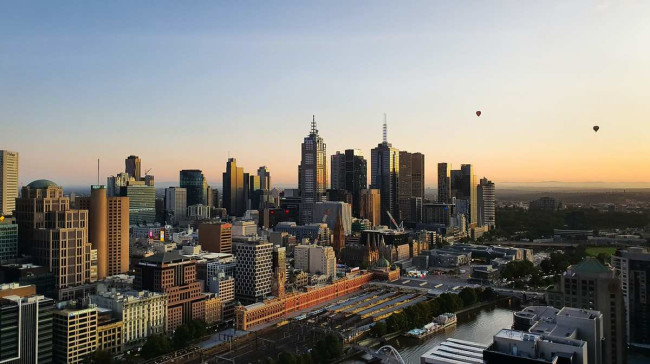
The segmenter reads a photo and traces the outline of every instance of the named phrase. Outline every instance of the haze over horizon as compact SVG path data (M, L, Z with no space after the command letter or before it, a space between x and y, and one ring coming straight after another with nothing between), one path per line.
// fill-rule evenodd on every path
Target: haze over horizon
M436 163L473 163L478 178L485 176L499 184L560 183L650 187L650 107L646 85L649 81L650 2L482 2L470 3L414 2L288 2L272 4L260 2L243 7L225 3L197 2L191 5L171 2L109 2L35 2L6 4L0 16L0 39L0 148L20 152L20 184L45 177L65 186L95 184L97 158L101 159L101 182L124 169L124 158L133 153L141 157L143 166L161 182L177 181L180 169L202 169L211 184L219 186L229 153L249 173L268 165L275 185L296 186L301 143L314 113L329 154L351 148L361 149L370 163L370 149L380 142L383 113L388 113L388 139L397 149L426 154L426 186L436 186Z

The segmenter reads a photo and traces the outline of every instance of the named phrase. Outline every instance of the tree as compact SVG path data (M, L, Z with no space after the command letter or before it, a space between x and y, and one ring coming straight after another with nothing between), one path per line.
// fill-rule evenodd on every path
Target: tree
M495 291L494 291L492 287L487 287L481 292L480 297L481 301L485 302L486 301L490 301L496 299L497 295Z
M192 334L190 328L186 325L179 325L174 332L172 340L175 349L180 349L186 347L192 338Z
M114 363L113 356L110 352L102 350L96 350L85 358L83 362L86 364L110 364Z
M158 334L154 334L148 338L141 351L141 356L146 359L150 359L164 354L172 350L171 343L167 336Z
M459 292L459 296L463 302L464 307L470 306L478 302L478 297L475 290L474 289L469 287L465 287Z
M462 299L456 294L447 293L443 293L436 299L439 303L441 312L444 313L453 313L458 311L464 307Z
M278 360L278 364L298 364L297 359L293 354L286 352L280 352Z

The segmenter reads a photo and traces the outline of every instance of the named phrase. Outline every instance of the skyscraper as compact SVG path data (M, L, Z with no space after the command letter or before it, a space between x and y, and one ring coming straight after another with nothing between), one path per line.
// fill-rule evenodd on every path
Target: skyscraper
M380 191L377 189L365 189L361 191L360 206L360 218L369 220L372 226L376 226L380 225L381 221L381 200Z
M359 216L360 208L361 190L367 189L367 163L361 151L356 149L347 149L344 153L338 152L331 156L331 190L344 190L348 192L352 195L352 212L354 216Z
M187 193L187 204L188 206L200 204L206 204L207 181L201 170L181 170L179 174L180 183L180 187L186 189Z
M271 178L270 173L267 167L266 166L262 166L258 168L257 172L257 176L259 176L260 180L260 189L265 190L270 190L271 188Z
M484 177L480 181L479 185L477 187L478 215L478 221L481 226L487 226L491 229L495 227L495 184Z
M421 153L411 153L404 151L399 151L399 182L398 201L400 212L399 218L406 221L417 222L416 214L412 214L411 201L412 198L420 198L420 205L424 195L424 155Z
M169 219L169 223L177 223L183 220L187 215L187 191L185 188L175 187L170 187L165 190L165 205L166 215Z
M37 180L22 188L21 197L16 200L16 220L19 226L19 242L24 242L23 250L32 254L34 263L48 268L55 276L56 281L55 286L58 292L57 300L66 300L84 293L85 284L90 282L91 260L91 246L88 239L88 210L71 210L69 198L63 196L63 189L50 180Z
M231 216L243 216L246 209L246 204L244 186L244 175L243 168L237 167L236 158L229 158L227 163L226 172L223 173L223 206Z
M450 168L451 166L446 163L438 163L438 203L451 203L451 189Z
M383 131L383 142L371 150L371 188L380 190L381 210L380 219L382 225L390 226L391 224L387 211L389 211L395 219L399 218L398 192L399 166L399 149L393 148L387 139L387 124L384 120Z
M5 150L0 150L0 216L5 215L11 215L15 207L15 201L18 196L19 168L19 153Z
M310 134L306 137L301 145L301 163L299 169L299 187L301 195L300 220L302 224L312 223L312 204L322 200L327 188L328 181L327 174L326 145L318 133L314 115L311 125Z
M125 172L127 173L137 181L141 181L141 160L138 156L130 155L125 160Z
M594 258L587 257L580 263L569 267L561 277L561 281L554 291L547 291L547 302L556 308L569 307L600 311L603 315L603 326L605 341L602 357L603 363L612 364L621 364L626 362L625 333L625 311L620 279L615 277L614 272Z
M621 281L623 296L626 309L627 335L627 341L633 347L646 348L650 346L650 302L648 295L650 292L650 252L647 248L635 247L631 247L625 250L618 250L611 258L613 268L614 267L616 275Z
M452 197L454 197L458 200L465 200L467 212L462 209L458 209L459 213L466 214L468 224L478 224L478 213L477 184L476 177L472 164L461 164L461 170L451 170L451 183ZM457 205L461 205L465 206L465 204L459 204L457 200Z
M108 276L108 206L105 186L99 185L92 185L89 210L89 237L92 248L97 250L97 279L101 280Z

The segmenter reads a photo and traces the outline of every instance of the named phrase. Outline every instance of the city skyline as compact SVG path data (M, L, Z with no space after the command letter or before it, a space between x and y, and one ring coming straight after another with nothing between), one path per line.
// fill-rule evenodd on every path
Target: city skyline
M309 129L310 115L316 114L319 129L330 150L360 149L367 155L381 139L382 113L387 112L390 140L399 150L417 150L426 155L427 187L435 186L435 164L445 161L455 166L469 162L496 183L553 181L618 183L650 185L650 171L637 167L650 162L650 126L644 122L649 110L643 86L650 81L650 70L645 66L650 56L643 43L650 33L646 18L650 3L495 3L457 4L414 2L405 7L383 2L346 4L296 3L241 8L233 5L203 3L190 8L173 3L157 8L141 4L11 4L0 20L0 31L13 36L0 39L1 60L0 117L3 121L2 148L21 153L20 185L44 177L66 186L90 185L96 181L96 158L101 158L101 179L123 168L123 158L134 153L159 181L174 182L180 169L203 169L210 184L217 184L228 156L235 157L248 172L267 164L277 186L297 186L296 165L300 162L299 143ZM193 145L179 154L170 145Z

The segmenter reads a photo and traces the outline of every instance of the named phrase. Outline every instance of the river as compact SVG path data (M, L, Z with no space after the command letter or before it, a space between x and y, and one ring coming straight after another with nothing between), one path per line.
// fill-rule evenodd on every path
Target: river
M448 338L453 338L475 342L488 344L492 342L493 335L503 328L511 328L513 320L513 310L496 307L497 308L486 308L469 315L472 317L460 319L457 327L435 335L428 339L414 346L404 347L399 347L399 343L393 343L396 347L406 363L419 363L421 355Z

